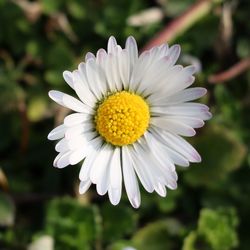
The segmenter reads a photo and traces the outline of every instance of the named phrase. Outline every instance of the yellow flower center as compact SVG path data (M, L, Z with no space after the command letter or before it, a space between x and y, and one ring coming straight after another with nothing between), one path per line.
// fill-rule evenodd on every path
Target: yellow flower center
M105 138L106 141L114 145L119 146L127 145L133 143L141 137L147 129L149 122L150 115L149 110L149 106L141 96L126 91L122 91L114 94L108 97L99 105L95 118L96 128L100 135Z

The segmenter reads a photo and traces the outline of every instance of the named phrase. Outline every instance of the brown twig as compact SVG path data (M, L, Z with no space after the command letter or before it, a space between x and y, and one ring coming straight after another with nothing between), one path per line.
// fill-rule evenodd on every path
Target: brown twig
M12 194L11 196L17 205L18 204L33 203L37 203L41 202L42 203L48 200L52 199L59 196L57 195L59 194L48 194L30 193L26 193L22 194Z
M217 74L211 75L208 79L209 82L213 84L220 84L220 83L228 81L244 72L245 71L250 68L250 57L245 59L244 59L237 63L227 70L219 73Z
M214 3L218 3L221 1L219 0L199 0L180 16L175 19L171 22L159 33L151 40L146 44L142 50L142 51L147 50L155 46L161 45L163 43L172 41L178 36L207 14L208 14L212 7Z
M20 103L18 105L18 110L20 115L21 123L21 135L20 146L20 150L23 154L26 150L28 145L29 139L29 121L27 115L27 110L26 105L24 101L20 101Z
M4 191L8 191L9 187L7 178L4 172L0 166L0 189L1 187Z

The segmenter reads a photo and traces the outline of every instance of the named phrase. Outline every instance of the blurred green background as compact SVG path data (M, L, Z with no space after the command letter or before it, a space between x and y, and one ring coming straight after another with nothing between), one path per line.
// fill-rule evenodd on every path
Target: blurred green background
M139 250L227 250L234 249L249 250L250 246L249 232L250 218L250 155L248 149L250 142L250 24L249 20L250 4L248 0L213 1L205 0L199 2L192 0L44 0L37 1L18 0L0 0L0 250L87 250L94 249L121 250L129 246ZM172 28L173 33L168 42L181 44L183 56L179 62L186 64L194 63L202 67L196 78L195 86L205 86L208 90L208 94L202 101L212 108L213 118L205 127L199 130L196 137L190 140L200 153L203 159L201 164L192 164L186 171L178 167L179 178L177 191L169 191L166 198L161 198L154 194L148 194L142 190L142 206L136 210L131 207L124 193L121 203L115 207L109 204L108 197L97 196L94 187L85 195L78 196L78 178L79 166L72 166L60 171L52 167L53 159L56 154L53 143L48 141L46 137L50 130L63 120L68 111L48 99L47 92L51 89L57 89L70 93L70 89L62 78L62 71L73 70L88 51L96 52L98 48L105 47L110 35L114 35L120 44L124 44L126 37L133 34L141 48L174 20L179 20L177 27ZM236 75L213 75L228 69L238 63Z

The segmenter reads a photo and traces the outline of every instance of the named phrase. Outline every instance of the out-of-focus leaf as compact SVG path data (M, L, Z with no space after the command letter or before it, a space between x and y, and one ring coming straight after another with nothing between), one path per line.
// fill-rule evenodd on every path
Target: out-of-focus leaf
M15 216L15 206L13 201L11 198L11 197L4 193L0 192L0 226L4 227L8 227L13 225L14 224Z
M159 0L160 3L165 10L168 16L174 17L175 16L179 15L192 5L194 2L194 0L188 0L184 1L180 0Z
M46 53L42 56L44 56L44 60L47 65L48 68L52 70L60 70L62 74L62 71L68 69L66 68L73 65L73 53L72 49L67 42L65 42L61 41L48 48Z
M205 250L209 249L214 250L229 250L234 248L238 246L238 239L236 231L236 227L238 226L238 218L234 209L232 208L220 208L216 210L205 208L201 210L198 225L198 230L190 232L188 236L184 240L183 250Z
M78 203L77 200L67 197L59 199L55 199L50 202L47 209L46 223L45 227L48 234L54 237L55 243L55 249L86 250L91 249L94 245L95 241L99 239L100 235L100 219L98 211L96 207L92 206L84 206Z
M72 16L78 19L84 19L82 18L86 17L86 10L82 4L80 3L82 2L74 1L70 1L72 2L68 2L68 6L69 12Z
M30 121L38 121L42 119L47 109L47 105L46 100L45 98L41 96L36 96L38 97L33 97L30 101L28 105L27 114Z
M173 191L169 190L168 189L168 193L166 197L167 198L163 198L159 196L156 198L158 206L161 212L168 213L174 210L178 204L177 203L177 198L180 197L181 193L181 189L179 187L178 189Z
M46 70L45 76L45 80L50 84L53 86L62 85L63 81L64 83L61 72L57 70L48 70L47 72Z
M197 236L198 238L197 232L193 231L189 233L188 236L185 237L182 250L196 250L195 246L196 244Z
M130 241L122 240L120 241L118 241L109 246L108 246L107 250L119 250L130 249L128 248L134 249L133 245Z
M11 110L16 109L20 100L23 100L25 96L25 92L23 90L18 84L15 79L20 76L20 72L15 71L11 72L1 72L1 68L0 70L0 91L1 95L0 102L0 112L3 111L5 112Z
M147 225L138 231L136 233L133 237L132 240L137 250L159 250L174 249L175 245L176 245L174 241L170 238L169 230L168 221L162 220L164 221L158 221Z
M115 207L109 204L105 204L102 208L101 210L103 219L103 239L108 242L108 241L112 241L124 238L126 236L133 233L135 230L137 225L137 221L138 217L131 207L124 206L120 205L119 207Z
M35 240L29 245L28 250L54 250L54 240L51 236L45 235L44 236L40 236L39 238Z
M240 58L245 58L249 56L250 54L249 40L245 39L243 39L239 41L237 45L237 53Z
M239 168L246 154L246 150L245 146L241 142L231 131L223 127L219 126L212 125L208 126L204 129L202 134L195 138L194 144L196 148L202 157L202 162L194 165L185 173L184 177L187 182L192 186L205 186L209 187L218 185L220 181L227 177L229 173Z
M201 210L200 218L198 225L198 230L201 235L204 235L205 239L209 242L214 250L227 250L237 246L238 242L236 231L236 227L238 226L238 220L235 209L223 208L225 209L219 209L216 211L209 209L205 209Z
M57 1L43 0L41 1L44 13L49 14L53 13L59 10L60 6L61 7L63 3L63 1L59 0Z

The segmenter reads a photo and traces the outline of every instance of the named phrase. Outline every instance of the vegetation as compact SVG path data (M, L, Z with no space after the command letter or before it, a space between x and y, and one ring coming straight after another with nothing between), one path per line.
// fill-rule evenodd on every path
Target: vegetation
M236 1L202 0L197 3L195 0L161 0L157 1L129 0L42 0L38 1L18 0L0 0L0 179L0 250L86 250L95 249L120 250L129 246L142 250L212 250L249 249L250 204L249 200L250 186L249 178L250 156L248 149L250 142L250 24L249 20L250 2L246 0ZM46 95L51 88L68 92L72 91L64 82L62 75L63 70L73 70L88 51L95 53L97 49L105 46L110 35L114 35L120 43L124 44L126 37L133 34L141 48L154 44L157 38L164 42L181 44L183 56L179 62L183 64L195 63L202 66L196 77L195 86L205 86L209 92L201 101L211 107L213 117L204 128L198 130L196 137L190 140L200 153L203 159L202 163L192 165L187 169L178 168L179 177L177 190L173 191L169 190L166 198L144 192L142 188L142 206L136 210L130 206L125 193L120 204L115 207L109 204L108 197L97 196L94 187L85 195L78 195L78 173L81 166L74 166L59 170L52 167L55 152L53 143L47 141L47 135L52 128L58 124L69 111L56 105ZM149 16L143 17L141 12L153 7L159 8L155 18ZM144 20L140 24L131 21L137 18Z

